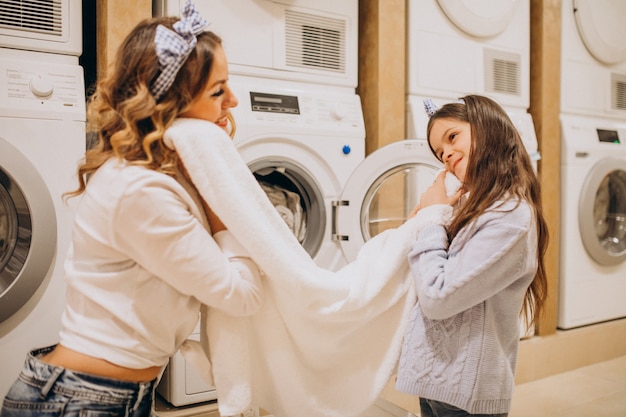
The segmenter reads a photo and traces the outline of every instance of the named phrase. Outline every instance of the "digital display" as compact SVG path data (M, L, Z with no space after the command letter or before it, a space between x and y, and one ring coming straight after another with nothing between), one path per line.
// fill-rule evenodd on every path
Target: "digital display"
M250 92L251 105L252 111L289 114L300 114L299 105L297 96L291 96L254 92Z
M598 137L600 142L612 143L619 144L621 143L619 137L618 133L616 130L612 130L596 129L598 133Z

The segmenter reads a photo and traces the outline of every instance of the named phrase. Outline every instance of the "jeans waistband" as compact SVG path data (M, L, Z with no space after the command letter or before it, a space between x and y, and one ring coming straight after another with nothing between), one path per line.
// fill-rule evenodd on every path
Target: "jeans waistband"
M30 385L41 389L40 397L45 398L50 391L65 395L87 398L108 403L127 403L134 400L137 404L147 395L151 395L157 379L147 382L139 382L123 381L74 371L43 362L40 358L53 350L56 346L50 346L31 351L26 359L26 363L20 375L22 379Z

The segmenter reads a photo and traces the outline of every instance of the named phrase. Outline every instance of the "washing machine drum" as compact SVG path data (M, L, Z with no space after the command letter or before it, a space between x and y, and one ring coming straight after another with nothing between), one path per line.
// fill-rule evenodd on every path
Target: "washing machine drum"
M626 60L626 6L626 2L622 0L573 0L575 18L578 31L584 44L592 56L602 63L609 65L616 64Z
M597 164L591 171L583 188L579 209L579 225L583 244L589 255L599 264L609 266L626 262L626 172L623 165L623 161L612 159L608 159ZM585 196L595 195L594 199Z
M468 35L480 38L494 37L503 32L509 25L515 14L521 0L498 1L488 0L438 0L439 5L445 14L452 23Z

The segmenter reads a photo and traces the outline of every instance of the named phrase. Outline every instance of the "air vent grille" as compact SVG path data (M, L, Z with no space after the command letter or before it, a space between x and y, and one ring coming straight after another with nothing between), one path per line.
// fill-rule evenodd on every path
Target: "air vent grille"
M485 88L488 92L509 94L521 96L521 55L497 50L485 49L484 54L485 82Z
M626 110L626 74L611 73L611 99L612 109L622 111Z
M62 35L62 9L63 5L61 0L2 0L0 3L0 27L29 32L43 33L60 36Z
M310 68L335 72L345 72L346 48L346 24L344 20L302 13L291 10L286 10L285 28L286 40L285 44L286 50L286 65L301 68Z

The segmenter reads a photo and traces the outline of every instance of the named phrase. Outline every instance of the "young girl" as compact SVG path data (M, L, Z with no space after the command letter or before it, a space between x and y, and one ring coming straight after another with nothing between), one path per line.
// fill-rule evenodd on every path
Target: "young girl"
M72 243L65 263L67 291L59 344L30 352L21 373L4 400L1 416L65 415L74 416L88 412L94 415L150 416L154 384L164 366L197 324L201 302L234 315L250 315L260 308L262 300L260 272L231 234L203 202L188 179L176 153L164 145L163 133L178 117L199 118L229 130L230 109L238 103L228 85L228 68L220 39L213 33L204 31L207 23L188 2L181 18L163 18L144 21L132 30L118 52L116 66L99 85L89 104L89 126L97 131L98 142L78 169L79 187L72 195L82 195L75 218Z
M519 134L504 110L489 98L469 94L459 102L447 104L438 110L426 103L431 116L427 129L427 138L433 154L462 182L463 195L446 196L443 172L421 197L417 215L428 225L421 230L409 254L409 261L415 281L418 301L412 311L400 358L396 385L397 389L420 397L421 417L465 416L484 415L506 416L510 410L520 331L519 320L521 311L530 312L526 321L529 325L540 312L546 296L546 278L543 259L547 243L547 228L542 213L539 183Z

